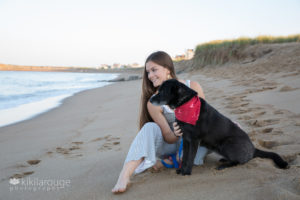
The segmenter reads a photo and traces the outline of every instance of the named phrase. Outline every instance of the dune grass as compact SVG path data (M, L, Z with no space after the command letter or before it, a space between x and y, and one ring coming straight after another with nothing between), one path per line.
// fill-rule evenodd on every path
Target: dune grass
M295 35L283 36L276 37L272 36L259 36L255 38L251 38L243 37L233 40L217 40L202 44L196 46L195 54L194 59L195 64L199 67L211 64L215 65L219 64L223 64L227 62L232 59L240 59L241 55L240 56L240 51L247 46L257 44L283 43L294 42L300 42L300 34Z

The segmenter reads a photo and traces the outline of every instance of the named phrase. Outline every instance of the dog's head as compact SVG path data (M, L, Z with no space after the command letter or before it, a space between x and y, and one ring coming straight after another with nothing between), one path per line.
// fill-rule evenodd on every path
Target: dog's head
M188 101L192 98L198 94L194 91L184 84L180 82L175 79L171 79L166 81L159 87L158 92L158 93L150 98L150 102L155 105L167 105L171 108L174 109L182 105Z

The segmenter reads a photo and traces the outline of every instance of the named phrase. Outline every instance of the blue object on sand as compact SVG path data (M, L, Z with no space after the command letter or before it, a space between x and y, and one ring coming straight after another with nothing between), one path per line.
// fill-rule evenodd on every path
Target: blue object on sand
M164 162L166 161L161 160L161 163L167 168L177 168L177 169L181 167L181 166L178 162L176 158L176 154L171 154L170 157L172 158L173 164L168 164ZM178 153L179 157L180 160L181 156L181 155L183 147L183 139L181 138L180 146L179 149Z

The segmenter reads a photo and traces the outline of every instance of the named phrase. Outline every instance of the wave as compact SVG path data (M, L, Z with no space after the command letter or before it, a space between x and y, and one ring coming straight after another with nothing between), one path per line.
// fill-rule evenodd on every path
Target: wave
M82 73L50 72L0 72L0 127L31 118L39 114L47 111L60 105L60 102L64 99L77 93L84 90L102 87L111 83L106 82L102 80L110 80L116 78L119 74Z

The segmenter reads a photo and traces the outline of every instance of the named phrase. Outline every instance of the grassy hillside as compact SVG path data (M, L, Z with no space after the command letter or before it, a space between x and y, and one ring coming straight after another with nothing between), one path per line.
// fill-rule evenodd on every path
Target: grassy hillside
M235 61L244 59L247 55L244 54L243 51L246 47L248 47L252 45L263 44L288 43L293 42L300 42L300 34L294 35L278 37L268 36L259 36L255 38L246 38L244 37L233 40L219 40L213 41L196 46L195 55L193 59L189 63L194 69L202 67L208 65L217 65L226 63L230 61Z

